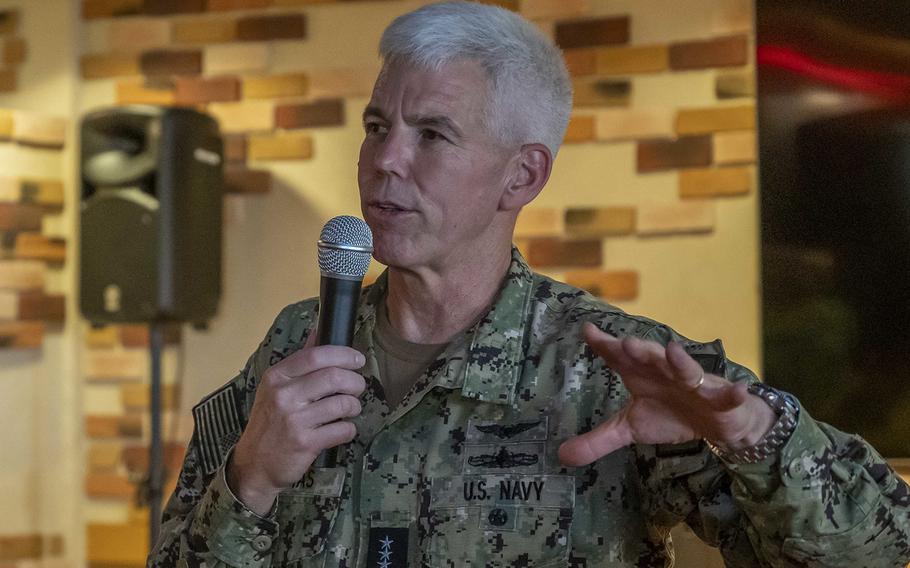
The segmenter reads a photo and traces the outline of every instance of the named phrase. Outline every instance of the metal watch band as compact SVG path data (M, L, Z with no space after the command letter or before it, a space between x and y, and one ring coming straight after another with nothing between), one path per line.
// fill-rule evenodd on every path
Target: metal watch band
M728 463L737 464L747 464L759 462L775 454L787 441L797 425L799 408L796 402L787 394L776 390L760 382L756 382L748 386L749 392L762 398L772 409L778 415L778 419L772 427L755 445L737 450L730 450L707 440L708 445L713 453Z

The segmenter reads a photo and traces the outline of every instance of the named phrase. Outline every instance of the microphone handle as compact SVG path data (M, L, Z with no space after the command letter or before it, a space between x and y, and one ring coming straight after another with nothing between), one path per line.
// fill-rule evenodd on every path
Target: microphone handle
M316 345L339 345L352 346L357 309L361 288L361 280L350 280L339 278L333 278L322 275L320 285L320 303L317 333ZM330 468L335 466L337 462L337 446L326 450L319 455L312 467Z

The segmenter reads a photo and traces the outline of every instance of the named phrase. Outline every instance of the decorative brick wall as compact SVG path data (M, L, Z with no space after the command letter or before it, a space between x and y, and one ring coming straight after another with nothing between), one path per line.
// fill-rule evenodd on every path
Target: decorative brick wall
M630 309L661 317L663 306L702 301L688 281L675 282L683 271L696 272L705 280L729 279L725 284L757 300L748 266L758 244L733 236L755 229L749 225L729 227L753 216L756 185L752 9L751 0L694 0L686 3L614 0L502 0L493 2L530 18L563 48L574 81L576 108L550 184L538 200L520 215L515 240L533 266ZM266 195L278 180L295 186L289 167L334 169L339 152L347 155L350 168L356 162L360 109L369 95L379 65L375 57L352 60L349 55L307 61L295 47L318 43L322 54L340 51L344 33L355 25L377 35L385 24L349 21L350 0L82 0L86 48L79 65L85 92L100 93L99 103L189 105L216 116L224 133L230 192ZM105 514L89 514L87 559L94 565L141 565L145 559L145 510L135 504L136 482L141 478L147 434L147 355L139 328L114 326L86 333L84 376L94 404L86 417L88 443L86 494ZM702 328L713 334L719 320L728 326L748 365L757 361L757 308L735 296L705 307ZM188 407L196 400L181 401L177 386L166 388L168 423L179 409L185 423L169 447L168 461L176 467L189 429ZM387 20L425 1L374 0L368 4L382 7ZM338 146L324 147L328 131L350 135ZM319 199L311 187L291 187L306 198ZM724 265L742 249L742 266ZM729 318L731 303L747 313ZM109 514L118 505L123 514Z

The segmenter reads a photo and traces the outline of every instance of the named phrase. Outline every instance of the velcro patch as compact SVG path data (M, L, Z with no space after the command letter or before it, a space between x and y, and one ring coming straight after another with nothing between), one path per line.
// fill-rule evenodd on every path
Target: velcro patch
M545 441L548 437L548 416L544 415L537 418L524 420L516 423L504 424L498 422L469 420L466 439L467 443L477 444L482 443L491 444L508 442Z
M407 568L409 531L407 527L402 528L394 527L371 527L370 531L367 558L367 566L381 568Z
M199 449L203 470L208 475L214 473L222 464L228 452L239 439L242 432L242 424L238 398L234 384L230 383L217 391L192 409L199 443Z
M556 475L526 475L505 474L501 475L468 475L434 479L432 483L430 509L457 508L475 506L483 506L496 508L521 507L572 509L575 503L575 480L574 476ZM498 519L494 518L491 522L495 524Z

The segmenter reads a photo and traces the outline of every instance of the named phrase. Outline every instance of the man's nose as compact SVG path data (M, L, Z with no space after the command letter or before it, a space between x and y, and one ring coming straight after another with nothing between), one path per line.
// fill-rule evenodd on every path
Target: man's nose
M413 148L404 129L392 128L382 140L378 146L374 159L374 164L376 168L384 173L401 177L406 177L408 168L413 155Z

